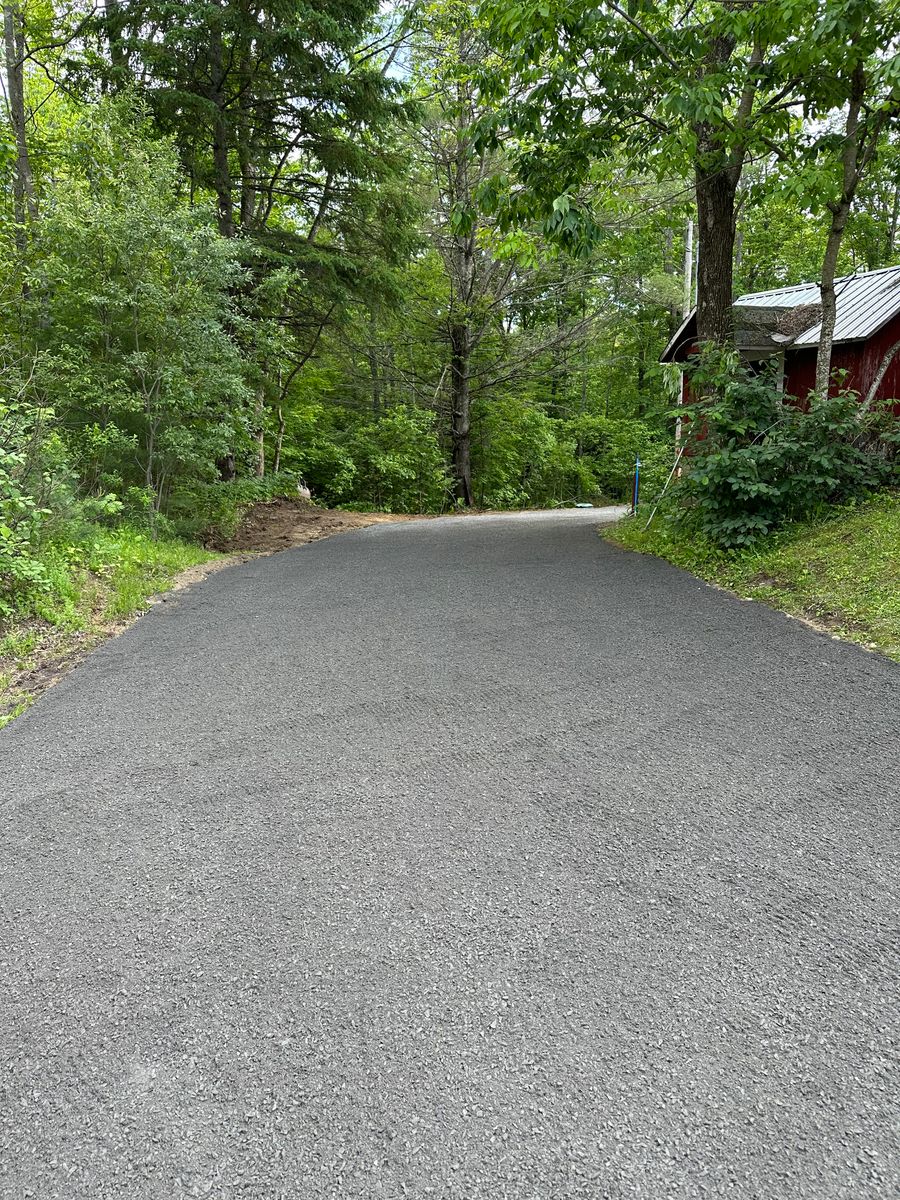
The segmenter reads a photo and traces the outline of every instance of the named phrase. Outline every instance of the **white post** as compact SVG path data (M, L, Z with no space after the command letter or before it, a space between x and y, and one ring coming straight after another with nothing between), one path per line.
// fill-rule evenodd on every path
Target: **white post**
M692 307L693 281L693 233L694 227L692 218L688 217L685 236L684 279L683 317L686 318Z

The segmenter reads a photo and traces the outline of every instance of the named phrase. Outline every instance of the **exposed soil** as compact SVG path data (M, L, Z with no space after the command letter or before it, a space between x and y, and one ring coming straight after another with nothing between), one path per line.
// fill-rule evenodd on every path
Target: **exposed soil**
M86 630L72 631L62 630L35 619L22 627L22 632L37 638L23 666L17 659L0 657L0 726L35 697L52 686L101 642L120 631L116 624Z
M217 571L260 555L266 555L318 540L339 533L379 523L419 519L415 516L331 511L301 501L275 499L254 505L245 515L232 538L209 538L207 546L227 556L194 566L180 573L172 582L168 590L149 599L148 606L167 602L171 594L191 586ZM101 643L121 633L142 616L145 608L126 618L108 619L98 607L87 629L74 631L61 629L41 620L31 620L18 627L20 633L32 635L33 643L24 659L0 657L0 727L30 704L38 696L56 683Z
M245 514L232 538L211 537L207 542L209 548L227 553L244 552L268 554L309 543L332 535L381 523L422 519L416 516L370 512L348 512L324 509L300 500L278 498L256 504Z
M26 656L22 658L0 656L0 727L84 660L97 646L121 633L142 616L146 608L125 617L109 618L104 616L99 604L88 628L79 630L63 629L39 619L28 620L17 626L17 633L31 636L33 643ZM191 586L212 573L254 556L246 554L236 554L226 558L216 559L193 566L182 572L172 581L169 591L150 598L148 605L165 602L170 594Z

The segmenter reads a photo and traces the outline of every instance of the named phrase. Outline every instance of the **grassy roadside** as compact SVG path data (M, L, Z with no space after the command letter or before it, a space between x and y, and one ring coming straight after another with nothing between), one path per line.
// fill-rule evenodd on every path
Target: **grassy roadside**
M41 550L39 559L45 578L44 586L12 603L8 612L0 614L0 728L24 711L38 694L53 683L97 644L124 628L135 615L146 608L149 598L173 587L183 573L225 559L196 545L172 538L153 539L148 532L127 526L112 529L96 526L83 526L74 540L51 542Z
M625 548L662 557L710 582L804 619L900 661L900 494L893 493L851 509L840 510L827 520L791 528L771 537L750 551L722 552L702 538L675 530L657 516L649 530L644 530L645 517L627 520L605 534L609 539Z

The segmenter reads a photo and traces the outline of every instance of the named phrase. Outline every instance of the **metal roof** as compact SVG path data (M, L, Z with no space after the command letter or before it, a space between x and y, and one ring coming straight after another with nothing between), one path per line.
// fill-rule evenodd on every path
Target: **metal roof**
M837 318L834 336L835 342L864 340L879 330L900 311L900 267L890 267L875 271L843 277L835 281L837 297ZM796 286L749 294L739 297L735 302L735 307L751 307L791 309L799 305L818 303L820 298L819 283L805 283ZM820 321L793 339L792 346L818 346L821 329Z
M834 338L835 343L864 340L876 333L900 312L900 266L842 277L836 280L837 316ZM820 301L819 283L804 283L798 285L743 295L734 301L735 309L755 308L769 310L773 315L779 311L787 312L804 305L818 305ZM696 336L692 326L696 313L694 308L684 320L660 358L662 362L672 361L680 349ZM821 333L821 320L793 337L762 339L767 344L797 347L814 347L818 345Z

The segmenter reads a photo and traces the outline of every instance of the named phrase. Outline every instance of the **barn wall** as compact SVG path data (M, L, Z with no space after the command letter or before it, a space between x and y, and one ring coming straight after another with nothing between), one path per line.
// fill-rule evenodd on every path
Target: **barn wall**
M814 349L805 349L787 350L785 354L785 376L784 389L787 397L795 397L802 401L806 400L809 393L813 389L815 382L816 353Z
M886 353L900 338L900 313L866 342L848 343L835 346L832 359L832 369L846 372L846 386L864 396L876 374ZM786 392L804 401L815 385L816 348L800 348L786 353ZM900 352L891 364L878 391L877 400L895 399L894 411L900 415Z
M875 376L886 354L894 344L900 341L900 315L898 315L864 345L862 359L862 374L865 381L864 395ZM898 352L887 371L884 379L878 390L876 400L892 400L895 413L900 414L900 352Z

